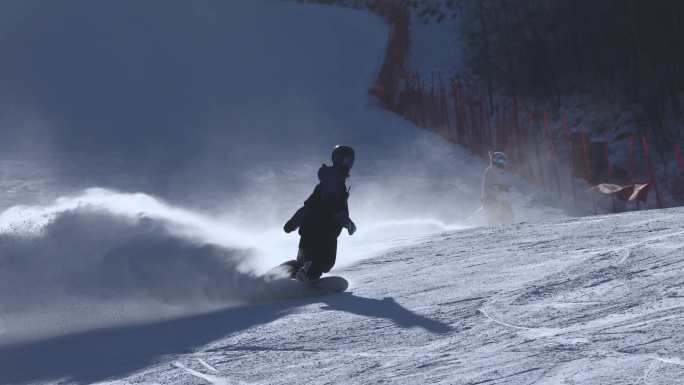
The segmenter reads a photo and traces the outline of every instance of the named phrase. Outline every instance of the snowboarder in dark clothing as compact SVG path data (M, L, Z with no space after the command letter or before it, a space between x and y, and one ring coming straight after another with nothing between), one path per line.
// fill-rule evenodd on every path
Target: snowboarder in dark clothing
M336 146L332 153L332 166L322 165L318 171L319 182L312 193L301 208L287 222L283 228L287 234L299 229L300 240L297 260L286 262L289 267L291 277L306 281L317 279L323 274L331 270L335 263L337 250L337 238L345 227L351 236L356 230L356 226L349 216L348 202L349 192L345 183L353 166L355 154L353 148L346 146Z

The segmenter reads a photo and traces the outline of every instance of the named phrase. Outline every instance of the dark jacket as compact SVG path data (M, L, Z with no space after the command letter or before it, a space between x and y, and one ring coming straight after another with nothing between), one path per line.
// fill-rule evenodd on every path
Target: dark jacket
M303 207L298 210L289 222L299 229L299 234L303 237L330 238L337 238L342 230L350 221L347 201L349 196L345 182L348 175L340 170L323 164L318 172L319 183L315 187L313 192L304 203Z
M349 195L345 182L348 174L342 170L322 164L318 172L319 182L312 193L304 203L303 207L298 210L287 224L291 229L298 228L301 237L299 246L308 259L312 259L321 271L328 271L335 263L337 243L337 239L343 228L350 223L349 212L347 203Z
M311 235L318 237L338 237L341 231L349 222L349 214L347 201L349 196L345 182L348 176L341 171L335 168L323 165L318 172L319 183L309 197L304 203L304 215L299 230L299 234L304 237Z

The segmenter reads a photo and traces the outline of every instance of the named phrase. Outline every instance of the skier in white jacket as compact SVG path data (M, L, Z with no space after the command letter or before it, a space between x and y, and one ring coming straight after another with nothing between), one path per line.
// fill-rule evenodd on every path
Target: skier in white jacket
M506 184L504 180L504 171L507 161L506 155L502 152L489 152L490 163L484 174L482 186L482 194L481 198L482 206L486 216L488 224L492 225L497 224L505 224L513 222L513 215L510 203L508 201L506 194L510 189L510 185Z

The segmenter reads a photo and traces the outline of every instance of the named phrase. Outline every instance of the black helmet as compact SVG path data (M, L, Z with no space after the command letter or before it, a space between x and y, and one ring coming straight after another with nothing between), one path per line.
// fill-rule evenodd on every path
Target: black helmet
M349 171L352 167L354 163L355 155L354 151L351 147L342 145L338 145L334 147L332 153L332 157L333 167L337 167Z

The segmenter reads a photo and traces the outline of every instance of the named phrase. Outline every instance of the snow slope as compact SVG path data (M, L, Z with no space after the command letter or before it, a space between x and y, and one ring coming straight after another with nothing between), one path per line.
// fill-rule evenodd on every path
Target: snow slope
M570 383L593 384L677 384L684 375L683 329L684 325L684 282L682 276L684 229L683 210L672 209L539 223L453 231L426 237L417 245L399 248L336 272L351 280L350 293L326 297L258 304L180 320L78 334L38 343L1 348L2 383L50 383L61 378L60 383L157 384L357 384L380 383L405 384L549 384Z
M297 254L297 236L282 233L282 224L301 204L316 183L316 171L336 142L355 146L358 162L351 178L351 215L360 228L353 238L342 236L337 267L348 265L395 245L413 243L416 235L465 227L463 220L477 208L483 162L373 105L366 92L382 59L388 28L380 17L363 11L272 1L233 0L229 2L179 3L156 13L158 2L123 1L100 6L86 0L71 0L59 5L35 0L0 3L5 18L0 45L9 57L0 64L0 78L9 80L0 94L9 102L0 108L3 145L14 144L20 149L0 155L0 250L2 284L0 344L198 313L239 304L254 296L249 285L260 286L253 276ZM560 214L537 203L518 180L516 210L519 220Z
M475 159L374 106L366 91L381 61L388 29L381 18L367 12L262 0L211 1L182 3L123 1L98 5L86 0L69 0L59 4L37 0L10 0L1 4L0 47L8 58L0 64L0 128L0 203L0 344L199 313L238 304L253 297L262 283L254 275L296 255L298 237L282 233L282 225L312 191L320 164L329 160L330 148L339 142L355 146L358 156L352 184L351 214L360 227L353 244L342 239L339 267L386 248L388 242L411 242L410 235L456 228L456 222L477 206L478 184L460 183L458 176L475 181L483 165Z
M316 168L329 159L330 147L341 142L357 148L357 164L352 177L352 208L363 222L414 219L453 223L467 216L478 207L479 181L485 163L376 106L367 93L382 61L389 30L383 18L366 11L266 0L179 2L124 0L100 5L87 0L69 0L58 4L42 0L8 0L1 3L0 47L6 58L0 64L0 199L1 210L17 204L48 204L55 198L95 186L130 192L141 191L174 203L224 215L232 221L258 228L281 226L283 218L292 213L294 202L302 202L316 180Z
M422 383L427 378L449 383L486 381L511 367L518 339L544 326L541 347L530 342L521 345L544 350L548 338L563 336L564 325L526 323L530 307L506 305L507 296L554 271L590 255L575 250L572 258L541 254L523 242L549 241L554 249L588 247L586 240L564 240L568 226L550 224L457 231L473 224L463 222L477 207L483 162L373 105L366 90L380 62L388 30L379 17L359 11L272 1L243 0L177 3L156 13L159 2L124 1L103 5L81 0L59 3L12 1L3 30L2 48L20 49L0 66L2 76L15 78L1 97L20 105L2 116L3 134L24 128L24 112L42 123L30 134L45 140L32 146L27 159L13 153L0 161L0 277L0 383L90 383L106 381L129 383L294 383L319 382L366 383L375 379L399 383ZM296 253L297 236L282 234L281 224L303 201L315 183L315 169L328 158L329 147L343 141L359 150L352 179L351 213L360 230L352 237L342 236L336 271L351 279L353 294L311 300L275 301L279 294L257 274ZM530 221L563 216L547 207L534 189L511 177L516 218ZM578 236L588 229L585 222L570 222ZM665 362L679 362L675 353L659 356ZM112 92L94 99L98 87ZM91 73L76 65L87 59ZM140 62L163 70L153 74ZM64 29L63 16L74 22Z

